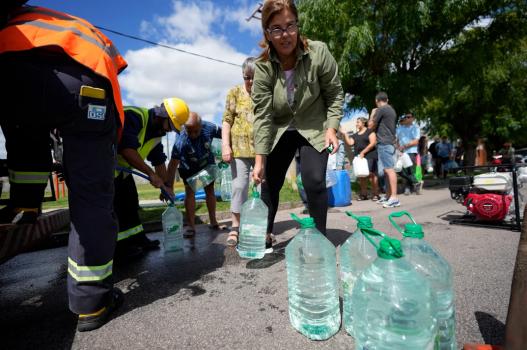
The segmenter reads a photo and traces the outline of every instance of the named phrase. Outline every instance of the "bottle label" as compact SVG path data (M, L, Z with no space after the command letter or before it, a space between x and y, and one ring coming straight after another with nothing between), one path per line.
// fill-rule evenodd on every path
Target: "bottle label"
M167 230L169 234L174 234L178 232L179 230L179 225L175 224L177 225L173 225L169 227L168 228Z

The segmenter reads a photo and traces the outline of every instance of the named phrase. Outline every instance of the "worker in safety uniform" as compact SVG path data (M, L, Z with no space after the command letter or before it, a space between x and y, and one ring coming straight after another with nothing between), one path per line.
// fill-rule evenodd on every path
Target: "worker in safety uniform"
M0 96L2 110L0 121L5 131L11 182L13 186L11 202L16 207L19 196L29 192L18 193L17 184L37 184L42 187L51 167L49 135L51 129L58 129L63 140L63 163L65 180L69 190L71 230L69 235L67 286L70 310L78 315L77 330L88 331L101 327L108 319L110 314L122 303L123 293L113 286L112 269L117 230L117 223L113 214L114 175L117 137L123 123L124 114L117 76L127 65L110 40L87 21L74 16L41 7L19 5L24 2L3 1L0 6L0 74L4 88ZM31 197L31 208L39 207L42 198Z
M187 104L179 98L166 98L160 106L149 109L137 107L125 107L125 120L123 134L118 147L118 166L125 168L134 168L149 176L151 184L157 188L163 188L169 195L173 195L172 190L173 184L168 183L167 170L165 163L167 157L164 152L161 138L171 131L179 132L189 116L189 110ZM119 227L116 257L125 259L140 256L144 251L158 248L159 240L151 240L146 237L138 214L139 202L137 190L133 177L128 172L116 170L114 207L119 223ZM150 162L154 169L147 165L146 160Z

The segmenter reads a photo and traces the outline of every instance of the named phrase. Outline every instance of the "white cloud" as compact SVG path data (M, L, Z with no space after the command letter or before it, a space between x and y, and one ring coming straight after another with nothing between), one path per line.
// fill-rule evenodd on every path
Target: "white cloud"
M126 51L125 58L128 63L128 67L119 78L122 87L125 91L125 103L146 107L160 104L165 97L180 97L188 103L190 109L199 113L204 119L219 122L218 118L223 112L226 93L234 85L243 83L241 69L242 68L217 62L160 47L148 47L143 49ZM150 21L143 21L140 28L143 34L154 36L163 43L180 49L240 64L247 56L233 48L222 35L215 33L212 25L220 25L227 20L225 16L231 12L218 8L211 2L185 3L174 1L172 13L166 17L157 17Z
M251 1L243 0L236 9L228 10L228 14L226 16L226 21L237 23L238 27L241 32L247 31L254 37L258 37L262 36L261 22L259 19L253 18L249 21L246 20L256 9L258 5L256 2Z

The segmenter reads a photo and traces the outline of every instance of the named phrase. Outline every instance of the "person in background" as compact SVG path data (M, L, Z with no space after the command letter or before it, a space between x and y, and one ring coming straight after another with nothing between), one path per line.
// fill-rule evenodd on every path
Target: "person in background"
M482 166L487 165L487 152L485 144L485 140L483 138L479 138L477 142L476 153L475 165L478 166Z
M375 102L378 108L374 115L373 121L377 138L377 147L379 172L383 171L385 175L386 185L386 196L380 198L378 203L383 205L384 208L400 207L400 202L397 196L397 176L394 168L396 159L396 113L392 106L388 104L388 95L384 92L378 92L375 98Z
M461 140L458 140L457 144L453 151L453 156L454 160L457 164L459 167L463 166L464 156L464 146Z
M127 67L127 63L110 40L89 22L69 14L38 6L22 6L26 1L7 1L0 2L0 73L4 87L0 99L3 110L0 117L2 128L7 127L9 132L5 132L10 182L22 186L11 189L11 199L23 202L10 202L8 214L36 213L41 203L51 167L50 130L58 129L63 142L63 162L64 176L68 190L68 198L71 225L68 241L68 256L64 266L70 309L76 315L78 332L91 331L104 325L123 301L123 292L113 286L113 259L118 227L113 211L115 156L116 143L125 119L117 75ZM35 214L26 223L37 220ZM32 184L37 186L32 188L24 187Z
M232 246L236 246L238 242L241 206L248 198L248 191L251 170L254 166L254 157L253 126L254 118L252 101L250 97L254 74L254 64L255 58L249 56L242 65L243 85L238 85L228 91L222 125L222 160L231 164L232 178L231 215L232 221L231 230L227 238L227 245Z
M440 142L440 141L439 137L435 136L432 143L430 145L428 149L429 152L432 158L432 162L434 170L434 178L439 178L441 174L441 160L439 156L438 158L437 151L437 146Z
M406 185L404 191L404 195L410 195L412 190L418 195L420 195L422 183L415 178L415 170L417 158L419 138L420 138L420 129L414 122L414 117L412 113L407 113L399 119L400 125L397 127L396 132L398 147L399 151L408 154L413 164L412 166L401 169L400 175L406 180Z
M448 172L448 163L449 163L452 151L452 146L450 142L448 142L448 139L446 135L445 135L441 137L441 142L436 145L436 150L438 158L441 160L442 174L443 179L446 179Z
M173 184L169 183L165 161L167 157L164 152L161 138L171 131L179 132L188 118L189 112L187 104L179 98L166 98L161 105L150 109L130 106L125 106L125 121L122 136L117 148L118 152L117 161L118 166L125 169L135 169L149 176L151 185L156 188L161 188L168 192L168 195L174 195L171 191ZM146 250L158 249L159 241L149 239L144 232L138 211L139 205L139 197L133 176L126 171L116 170L114 182L115 187L114 204L114 210L119 222L119 230L117 238L116 258L132 258L142 255ZM149 161L153 167L153 170L145 161Z
M343 92L339 76L337 63L324 43L305 39L300 34L297 9L293 0L268 0L263 4L261 21L264 38L259 45L264 49L256 64L252 95L255 115L254 131L256 156L253 178L256 183L262 183L262 199L269 208L267 248L272 249L271 235L279 201L279 193L284 181L287 170L297 151L300 151L301 175L307 198L310 216L314 218L317 229L325 235L326 231L328 196L325 180L329 146L335 154L339 147L337 132L342 116Z
M172 150L171 159L168 166L168 183L173 184L175 179L176 170L177 168L185 186L185 205L187 222L189 227L184 233L184 238L193 238L196 232L195 221L195 192L186 180L209 165L215 165L214 155L212 151L211 145L213 138L221 138L222 132L221 128L209 122L202 122L201 118L196 112L190 112L189 117L181 133L176 135L176 139ZM214 189L214 181L204 188L206 196L206 203L209 216L210 228L214 230L222 229L216 219L216 199Z
M511 164L514 162L515 154L515 150L512 146L512 142L506 142L503 144L503 148L499 149L499 154L502 155L502 163L505 164Z
M356 126L358 131L350 137L346 133L342 133L345 141L348 145L354 146L355 154L361 158L365 158L368 162L368 167L370 172L369 177L364 177L359 178L360 188L360 193L358 199L359 201L368 199L367 180L369 178L372 188L372 200L376 201L380 199L377 175L377 165L376 136L374 131L367 128L368 119L362 117L357 118Z
M432 163L431 156L429 153L428 148L428 138L424 135L420 137L418 145L418 152L421 157L421 163L422 165L423 173L428 172L428 169Z

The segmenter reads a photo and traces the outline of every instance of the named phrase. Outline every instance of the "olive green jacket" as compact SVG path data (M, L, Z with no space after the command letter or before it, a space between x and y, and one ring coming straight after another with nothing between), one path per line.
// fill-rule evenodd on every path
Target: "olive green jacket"
M316 149L321 152L325 145L325 131L329 128L338 129L343 113L343 92L338 71L337 63L324 43L308 40L308 50L297 50L297 59L294 78L295 88L295 102L292 109L287 102L285 77L279 61L275 53L271 51L270 60L266 61L260 59L255 62L255 72L251 96L254 110L254 142L256 154L265 155L269 154L280 138L290 125L295 127L302 136Z

